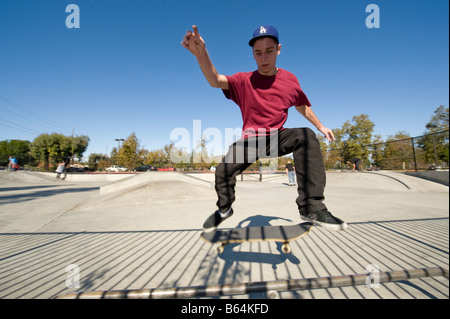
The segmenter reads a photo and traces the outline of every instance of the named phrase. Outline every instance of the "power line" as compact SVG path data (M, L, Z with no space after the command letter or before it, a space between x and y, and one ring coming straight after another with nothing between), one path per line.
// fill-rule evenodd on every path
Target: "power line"
M2 106L0 103L0 108L20 118L35 124L46 128L52 130L62 130L60 129L69 130L73 130L69 126L62 124L46 118L29 110L6 98L0 95L0 101L7 104L8 107ZM15 112L16 111L20 111L22 114ZM14 109L15 111L11 110Z
M25 127L21 126L20 125L9 122L10 124L1 123L0 121L0 126L1 125L6 126L16 130L22 131L22 132L33 135L39 135L40 133L40 132L29 129ZM14 125L18 127L11 126ZM2 120L1 121L5 121L3 120Z

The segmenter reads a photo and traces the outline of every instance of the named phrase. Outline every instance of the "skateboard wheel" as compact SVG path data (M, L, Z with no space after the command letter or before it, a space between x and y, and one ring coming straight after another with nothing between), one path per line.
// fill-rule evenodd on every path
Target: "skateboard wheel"
M291 251L291 249L289 243L285 243L281 246L283 247L281 248L283 253L285 254L289 254Z
M278 292L274 290L272 290L268 292L267 295L269 299L280 299L279 296Z
M224 252L225 244L223 244L219 246L218 245L217 250L218 254L222 254Z

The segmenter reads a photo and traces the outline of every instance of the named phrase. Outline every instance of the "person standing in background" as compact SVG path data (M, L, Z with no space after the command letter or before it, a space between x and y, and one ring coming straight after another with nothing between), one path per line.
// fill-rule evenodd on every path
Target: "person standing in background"
M287 161L289 162L286 165L286 174L288 175L289 185L290 186L292 186L296 184L295 179L295 168L291 161Z

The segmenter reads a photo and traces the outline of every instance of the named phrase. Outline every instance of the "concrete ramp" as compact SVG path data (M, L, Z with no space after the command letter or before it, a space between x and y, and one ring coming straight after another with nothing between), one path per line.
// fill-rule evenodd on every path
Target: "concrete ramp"
M33 172L25 171L19 170L21 171L12 171L2 170L0 173L0 185L5 184L13 184L15 183L22 184L22 183L27 184L53 183L60 181L56 179L56 173L52 174L48 173Z
M210 188L214 187L210 182L198 179L182 173L174 172L147 172L145 173L137 174L101 187L100 190L100 194L103 195L114 192L124 190L135 188L139 188L145 185L150 184L171 183L169 184L185 183L202 187Z
M213 186L210 182L197 179L181 173L173 172L149 172L138 174L122 180L100 187L100 192L98 197L91 198L86 202L76 207L77 210L82 209L90 209L102 207L135 206L168 203L190 202L204 200L216 200L216 195Z
M379 190L400 191L425 192L437 193L448 192L448 186L438 183L413 176L409 176L402 172L390 171L368 172L361 172L350 171L346 172L327 172L327 187L356 188L360 190Z
M411 190L411 186L401 180L401 176L393 176L379 173L359 172L349 171L351 172L327 172L327 186L330 186L346 188L373 189L377 189L403 191L407 191Z

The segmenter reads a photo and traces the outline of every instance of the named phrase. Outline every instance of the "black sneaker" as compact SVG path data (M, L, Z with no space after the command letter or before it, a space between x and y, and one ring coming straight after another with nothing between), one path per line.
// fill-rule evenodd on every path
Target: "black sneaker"
M204 223L203 226L203 231L205 232L209 232L215 230L223 221L227 219L233 215L233 210L231 207L226 217L222 217L219 211L220 210L215 211L212 215L210 215Z
M338 231L347 229L347 224L342 220L338 218L333 216L327 209L324 209L313 213L305 214L300 214L301 218L306 221L311 222L316 225L323 227L330 230L334 230Z

